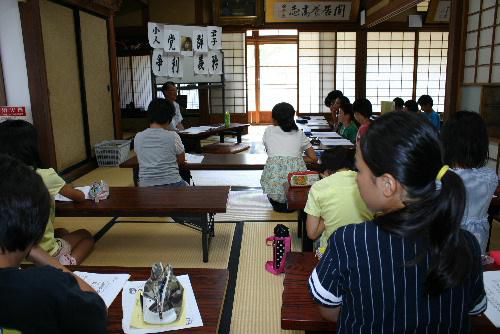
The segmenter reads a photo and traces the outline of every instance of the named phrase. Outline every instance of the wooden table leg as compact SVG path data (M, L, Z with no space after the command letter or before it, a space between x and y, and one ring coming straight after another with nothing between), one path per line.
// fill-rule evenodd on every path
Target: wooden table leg
M211 215L207 213L208 214L202 214L201 217L201 222L202 242L203 262L208 262L209 250L210 243L212 236L213 233L214 235L213 227L214 223L211 219Z
M307 233L306 224L307 214L303 211L305 210L300 210L299 217L299 229L301 230L302 242L302 251L305 252L312 252L313 250L313 242L312 240L308 238Z
M225 134L221 133L219 135L220 139L220 143L224 143L225 140L224 135Z

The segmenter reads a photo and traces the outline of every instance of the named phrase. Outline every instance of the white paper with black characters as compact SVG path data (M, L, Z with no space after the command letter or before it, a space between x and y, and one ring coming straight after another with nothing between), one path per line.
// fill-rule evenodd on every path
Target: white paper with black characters
M179 32L180 31L174 30L166 30L168 29L164 30L164 49L166 53L179 53L181 49L181 44L180 46L181 40Z
M169 55L166 57L167 63L167 75L168 77L181 78L183 77L183 57L178 55Z
M208 54L208 58L209 74L215 74L213 75L222 74L222 70L223 66L222 61L222 53L218 51L210 51Z
M194 73L199 75L204 74L208 74L209 72L208 68L209 66L209 58L207 53L199 53L194 55L194 64L193 62L194 69Z
M193 46L193 51L195 52L195 56L196 58L196 53L204 53L208 52L208 44L207 46L208 39L207 34L207 30L194 30L193 33L193 40L192 38Z
M164 56L163 49L154 49L153 52L151 63L153 72L154 75L159 76L167 76L168 71L167 68L167 58Z
M222 27L212 26L208 26L207 29L208 44L208 48L211 50L218 50L222 49L221 38L222 40Z
M164 31L164 27L162 24L158 24L150 22L148 24L148 38L149 44L152 48L156 49L157 48L163 48L164 44L163 35Z

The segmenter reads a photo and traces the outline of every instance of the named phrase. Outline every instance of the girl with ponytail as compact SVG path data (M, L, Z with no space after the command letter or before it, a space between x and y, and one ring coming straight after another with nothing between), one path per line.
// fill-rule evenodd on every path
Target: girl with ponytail
M412 113L389 113L378 118L358 144L356 155L356 165L359 171L357 180L361 196L370 210L376 214L374 220L360 224L346 226L337 230L331 237L325 254L309 279L309 285L313 298L322 305L319 310L327 319L336 320L339 315L337 333L436 333L442 330L451 333L470 333L469 315L481 314L486 308L486 298L483 286L480 248L475 237L468 232L460 229L465 203L465 190L461 178L443 164L438 133L429 121Z
M309 140L302 131L299 131L294 119L295 111L292 105L282 102L274 106L272 110L273 125L266 128L263 137L263 141L268 157L260 181L263 191L267 196L274 210L278 212L289 212L287 208L285 190L284 186L286 185L288 173L307 170L305 162L316 162L317 158L314 150ZM304 150L306 154L305 158L302 157Z

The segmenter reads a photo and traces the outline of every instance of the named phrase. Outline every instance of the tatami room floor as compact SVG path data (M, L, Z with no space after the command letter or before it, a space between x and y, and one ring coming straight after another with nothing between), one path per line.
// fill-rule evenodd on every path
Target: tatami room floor
M108 230L96 244L94 252L85 261L83 265L143 266L149 266L158 261L171 264L176 267L228 268L230 275L225 303L220 324L220 333L248 334L302 333L295 331L285 331L280 329L280 319L281 297L284 275L275 276L265 271L264 265L266 261L272 259L272 248L265 245L265 238L273 234L273 229L276 224L281 223L289 227L293 238L293 250L300 251L300 241L297 237L296 213L283 214L274 212L260 188L259 182L261 171L192 171L193 178L195 185L229 185L234 186L230 193L227 214L216 214L215 236L211 244L208 264L202 262L200 233L187 227L175 224L163 224L170 218L122 218ZM116 167L101 167L76 180L73 185L87 185L94 181L104 180L112 186L133 186L131 169L123 169ZM70 230L85 228L96 234L111 218L56 218L55 227L64 227ZM265 126L250 126L248 135L243 136L243 140L252 146L247 153L263 153L262 136ZM500 223L494 220L491 244L491 249L500 249ZM212 137L208 142L217 141L219 137Z

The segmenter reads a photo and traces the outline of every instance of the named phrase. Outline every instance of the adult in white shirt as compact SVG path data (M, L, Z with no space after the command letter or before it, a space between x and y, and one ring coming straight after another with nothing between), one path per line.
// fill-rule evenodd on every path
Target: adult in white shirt
M184 130L182 123L183 118L182 117L179 104L175 101L177 96L177 90L176 85L172 82L166 82L162 87L162 92L166 99L173 103L175 107L175 114L170 124L169 129L178 131L180 130Z

